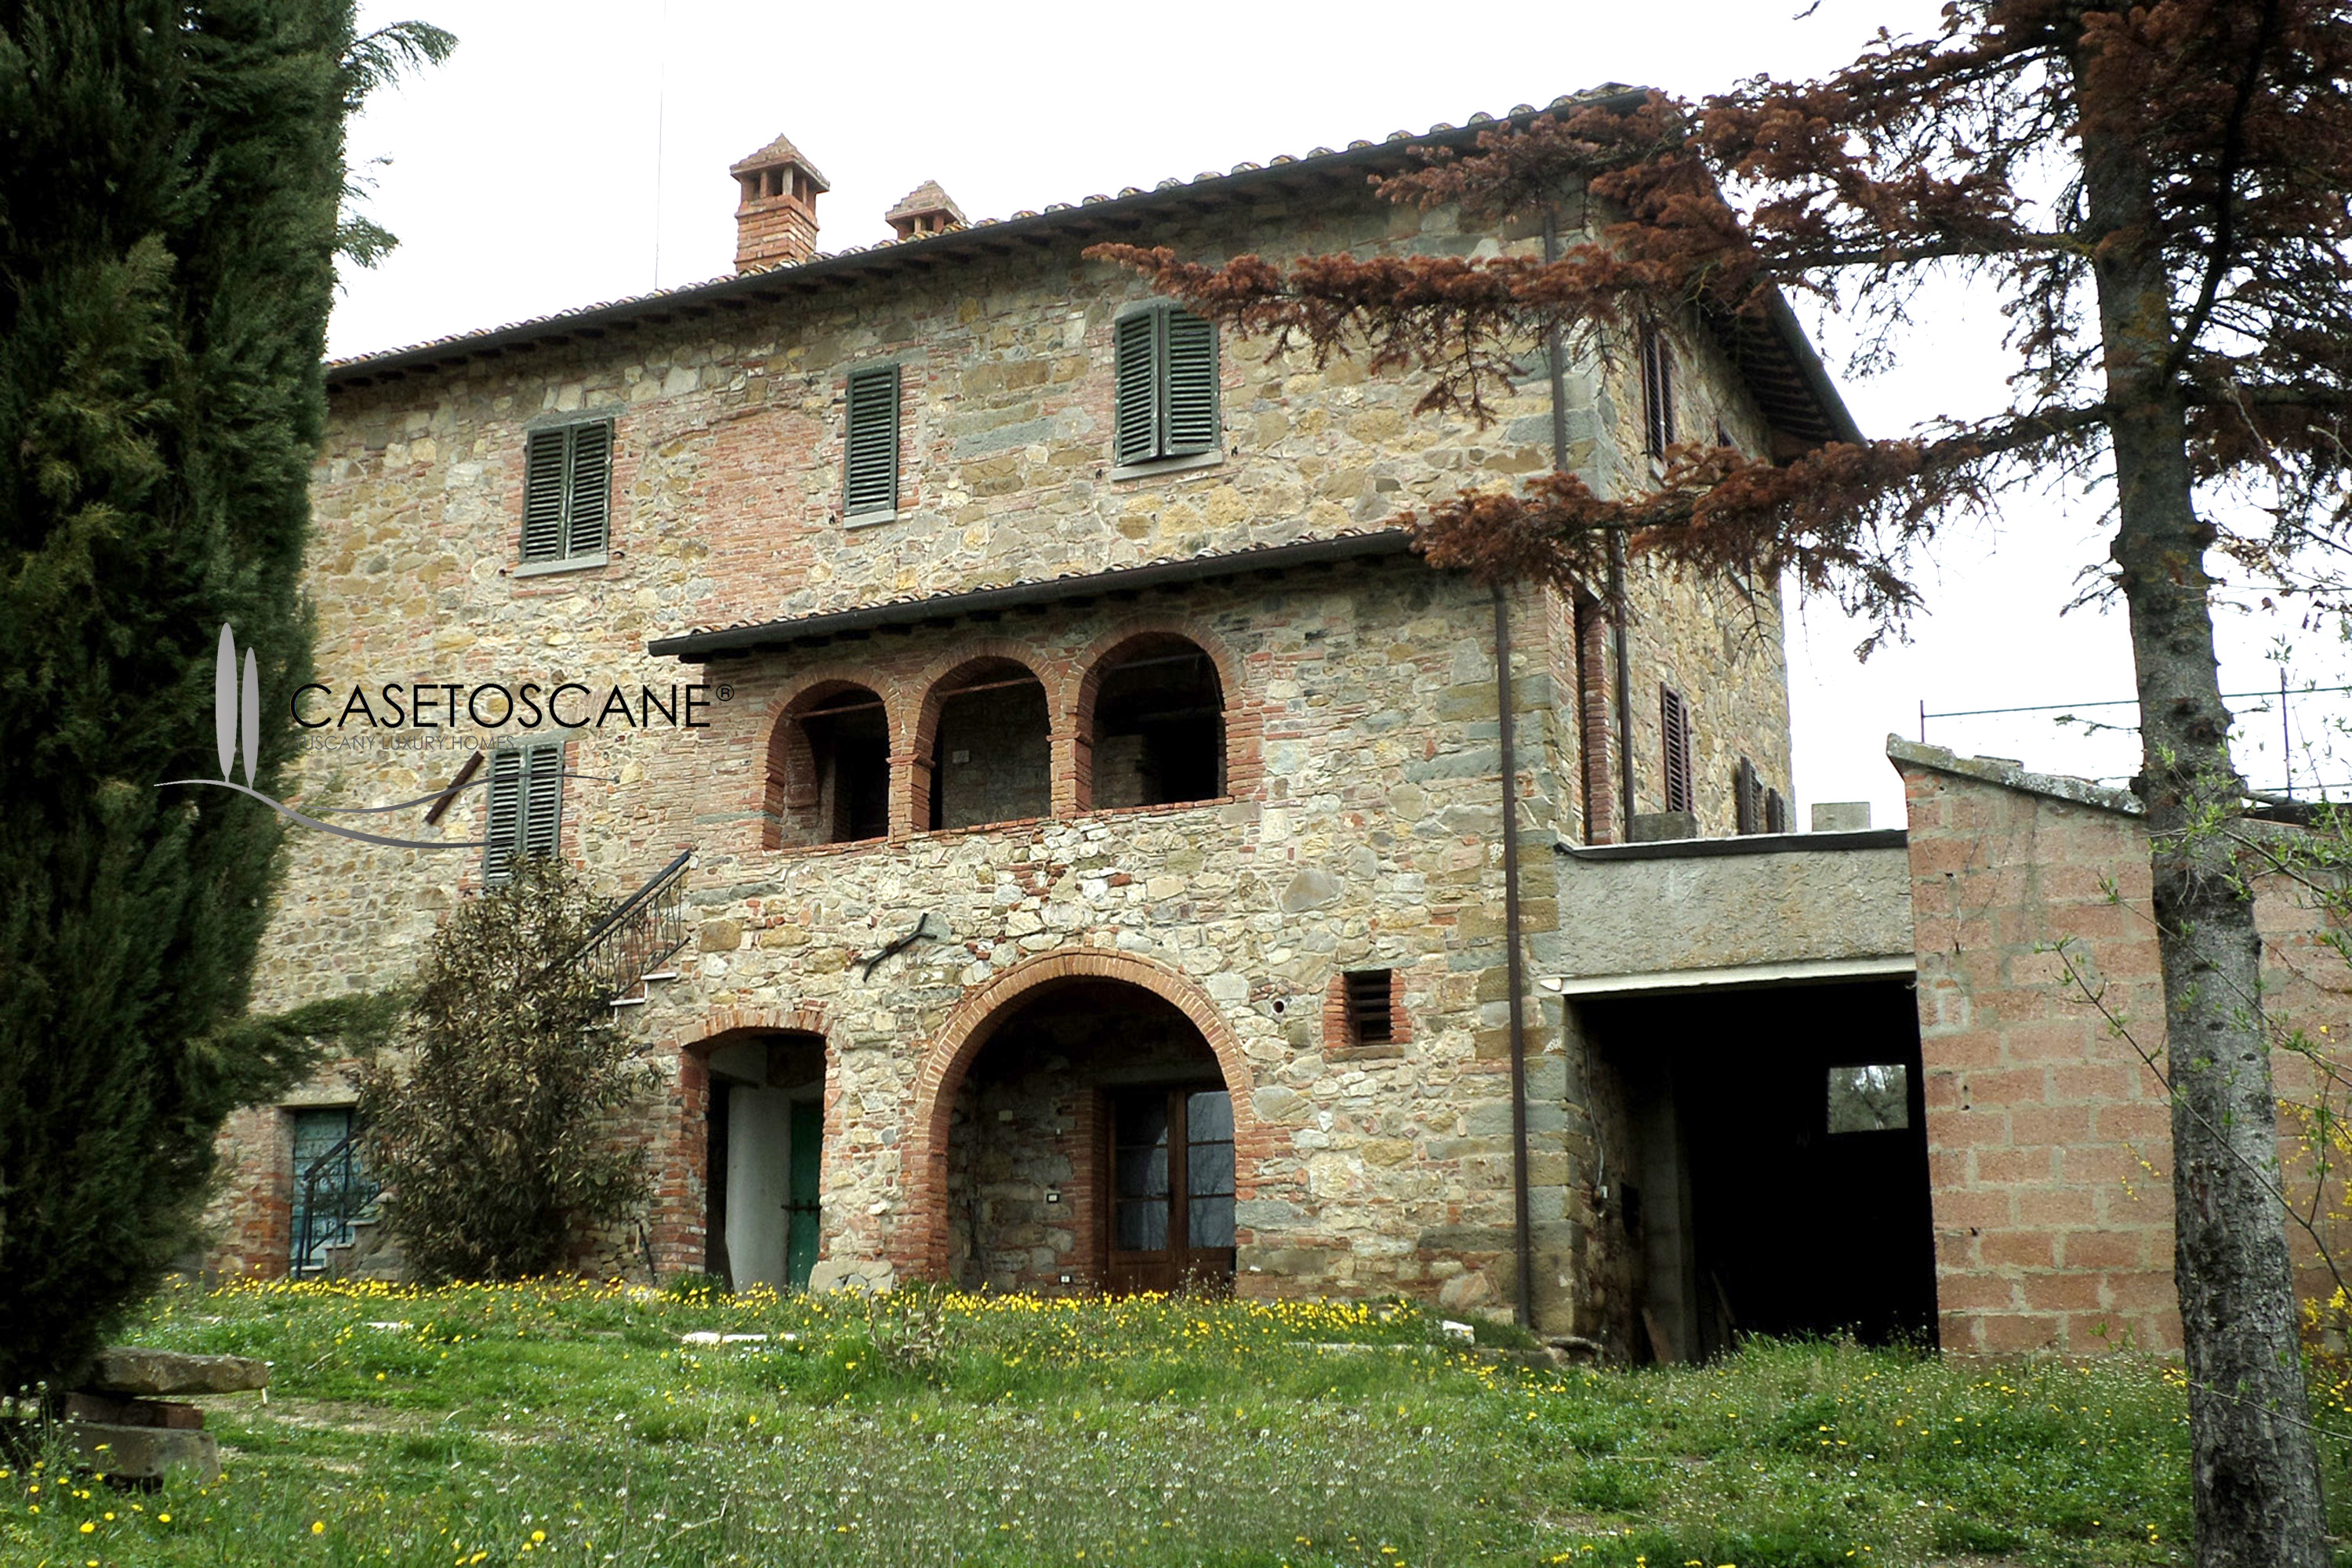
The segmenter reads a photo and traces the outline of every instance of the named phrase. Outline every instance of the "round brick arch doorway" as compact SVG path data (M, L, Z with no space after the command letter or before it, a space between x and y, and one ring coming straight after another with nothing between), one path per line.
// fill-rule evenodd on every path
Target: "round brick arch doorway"
M1250 1110L1250 1072L1233 1031L1201 989L1174 970L1129 954L1045 954L1015 966L967 997L932 1043L917 1082L908 1240L902 1273L1000 1289L1125 1291L1231 1286L1237 1247L1249 1238L1234 1228L1234 1204L1252 1195L1265 1135Z

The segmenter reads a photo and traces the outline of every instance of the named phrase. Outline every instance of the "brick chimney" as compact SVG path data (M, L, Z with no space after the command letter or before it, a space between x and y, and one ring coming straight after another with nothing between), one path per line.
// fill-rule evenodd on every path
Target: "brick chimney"
M736 265L739 273L777 264L803 260L814 252L817 226L814 206L817 195L829 189L829 182L781 134L769 144L732 165L730 172L740 184Z
M965 214L936 181L926 181L894 205L886 215L886 219L892 226L898 239L903 240L926 237L966 225Z

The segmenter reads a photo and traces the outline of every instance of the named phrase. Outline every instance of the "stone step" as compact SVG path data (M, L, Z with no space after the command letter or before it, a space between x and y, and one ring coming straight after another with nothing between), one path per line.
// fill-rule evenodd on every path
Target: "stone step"
M89 1376L81 1380L81 1391L120 1396L142 1397L242 1392L267 1388L270 1369L268 1361L226 1355L202 1355L136 1347L115 1346L101 1351Z
M79 1392L67 1394L64 1414L67 1420L111 1425L194 1430L204 1428L204 1413L200 1407L187 1403L119 1398L104 1394Z
M197 1430L73 1421L60 1424L57 1429L61 1440L95 1471L111 1479L137 1480L161 1479L172 1468L193 1469L199 1485L210 1486L218 1480L220 1470L217 1442L211 1433Z

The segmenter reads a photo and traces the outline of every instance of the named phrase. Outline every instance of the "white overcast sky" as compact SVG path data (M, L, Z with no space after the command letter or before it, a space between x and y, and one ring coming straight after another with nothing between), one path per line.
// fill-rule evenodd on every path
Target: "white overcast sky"
M731 271L735 160L784 132L834 184L818 206L825 249L885 238L884 210L923 179L938 179L974 218L1451 121L1616 80L1697 96L1752 73L1813 74L1852 58L1876 27L1916 31L1933 26L1937 0L1824 0L1801 21L1797 0L1506 4L1452 26L1425 3L1174 7L1045 4L790 6L712 1L369 0L364 25L421 16L459 35L453 60L383 96L352 129L353 160L380 159L370 211L404 242L377 269L349 272L330 334L333 353L366 353ZM1900 824L1900 785L1883 753L1887 732L1917 733L1919 712L2130 699L2134 685L2120 614L2061 614L2083 566L2104 558L2096 499L2063 494L2013 500L1998 526L1957 531L1941 551L1911 643L1855 661L1862 631L1825 603L1790 604L1789 645L1799 802L1870 799L1881 824ZM1946 290L1921 312L1900 368L1865 380L1843 373L1840 327L1802 306L1864 431L1891 435L1932 414L1990 411L2001 395L2000 317L1990 305ZM1965 752L2013 756L2043 770L2120 778L2137 766L2136 736L2091 733L2025 715L1929 721L1929 738ZM2339 636L2252 611L2224 616L2224 690L2275 687L2282 645L2297 684L2346 682ZM2242 767L2259 784L2280 780L2279 716L2266 708L2241 729ZM2347 707L2325 695L2293 705L2299 752ZM2352 780L2352 761L2321 760L2326 784Z

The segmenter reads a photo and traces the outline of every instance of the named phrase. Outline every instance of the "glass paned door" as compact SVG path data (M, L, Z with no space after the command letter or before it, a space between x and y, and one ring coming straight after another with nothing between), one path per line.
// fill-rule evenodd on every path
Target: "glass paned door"
M329 1266L328 1248L352 1241L352 1222L369 1216L379 1189L358 1157L352 1108L300 1109L293 1112L292 1205L289 1273L297 1277L323 1273Z
M1231 1099L1223 1089L1156 1088L1121 1092L1111 1100L1110 1225L1108 1286L1115 1292L1171 1290L1184 1285L1230 1288L1234 1268L1234 1163Z

